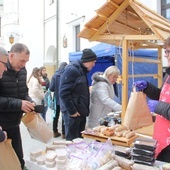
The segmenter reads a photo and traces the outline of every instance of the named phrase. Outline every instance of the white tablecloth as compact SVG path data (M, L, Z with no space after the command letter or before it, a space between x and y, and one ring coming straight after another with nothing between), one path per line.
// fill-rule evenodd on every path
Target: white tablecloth
M44 165L39 165L35 162L29 161L31 160L26 160L26 166L28 170L57 170L57 167L56 166L52 168L49 168ZM155 167L159 167L157 166L162 167L163 164L165 164L165 162L155 161L154 166ZM67 169L63 169L66 170L70 170L68 167ZM78 170L77 168L76 170Z

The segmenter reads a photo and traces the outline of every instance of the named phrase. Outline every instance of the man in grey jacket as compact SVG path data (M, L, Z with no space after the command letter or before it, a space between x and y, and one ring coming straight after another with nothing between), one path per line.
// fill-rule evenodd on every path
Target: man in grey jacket
M89 114L89 101L90 103L89 94L89 90L87 76L88 71L92 69L95 64L97 57L95 53L90 49L84 49L80 60L70 63L65 69L62 75L60 83L60 89L59 93L61 100L61 107L64 112L63 114L65 127L65 132L66 140L72 140L76 138L81 138L81 131L85 130L86 118Z
M0 127L7 132L8 138L12 139L12 145L18 157L21 164L22 169L24 168L24 164L25 164L23 157L22 143L21 138L20 131L20 127L19 127L23 113L27 113L32 111L33 109L34 111L34 104L32 100L28 95L28 90L26 82L27 78L27 72L25 68L25 64L29 61L30 52L27 46L23 44L19 43L17 43L12 46L10 51L9 56L7 63L7 69L4 73L2 78L0 80Z

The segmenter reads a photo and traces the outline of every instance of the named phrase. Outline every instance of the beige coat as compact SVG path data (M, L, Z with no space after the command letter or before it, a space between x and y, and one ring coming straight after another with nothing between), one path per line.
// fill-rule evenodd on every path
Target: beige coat
M29 94L29 95L32 99L37 105L42 104L42 100L44 97L44 93L42 87L42 85L38 82L38 78L37 80L36 78L32 76L28 84L29 92L28 90Z

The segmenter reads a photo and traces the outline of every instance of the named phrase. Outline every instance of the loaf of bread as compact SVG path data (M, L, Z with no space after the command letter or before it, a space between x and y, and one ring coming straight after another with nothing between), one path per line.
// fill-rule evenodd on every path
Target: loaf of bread
M97 169L100 170L109 170L113 168L118 166L118 162L115 160L111 160L104 165Z
M113 136L114 134L114 130L108 127L106 128L102 131L103 136L104 135L107 136Z
M134 161L133 160L129 160L125 158L115 155L114 154L114 158L118 163L120 167L127 170L131 170L131 168L134 163Z
M128 129L124 126L122 125L118 126L115 130L116 132L120 132Z
M132 131L128 133L124 136L128 139L132 137L135 136L135 131Z

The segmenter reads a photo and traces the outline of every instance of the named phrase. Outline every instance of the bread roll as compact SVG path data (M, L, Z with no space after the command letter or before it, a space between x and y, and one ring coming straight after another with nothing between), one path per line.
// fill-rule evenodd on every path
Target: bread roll
M170 170L170 163L165 163L164 165L163 163L162 170Z
M134 136L135 136L135 131L130 131L132 132L127 133L125 137L128 139Z

